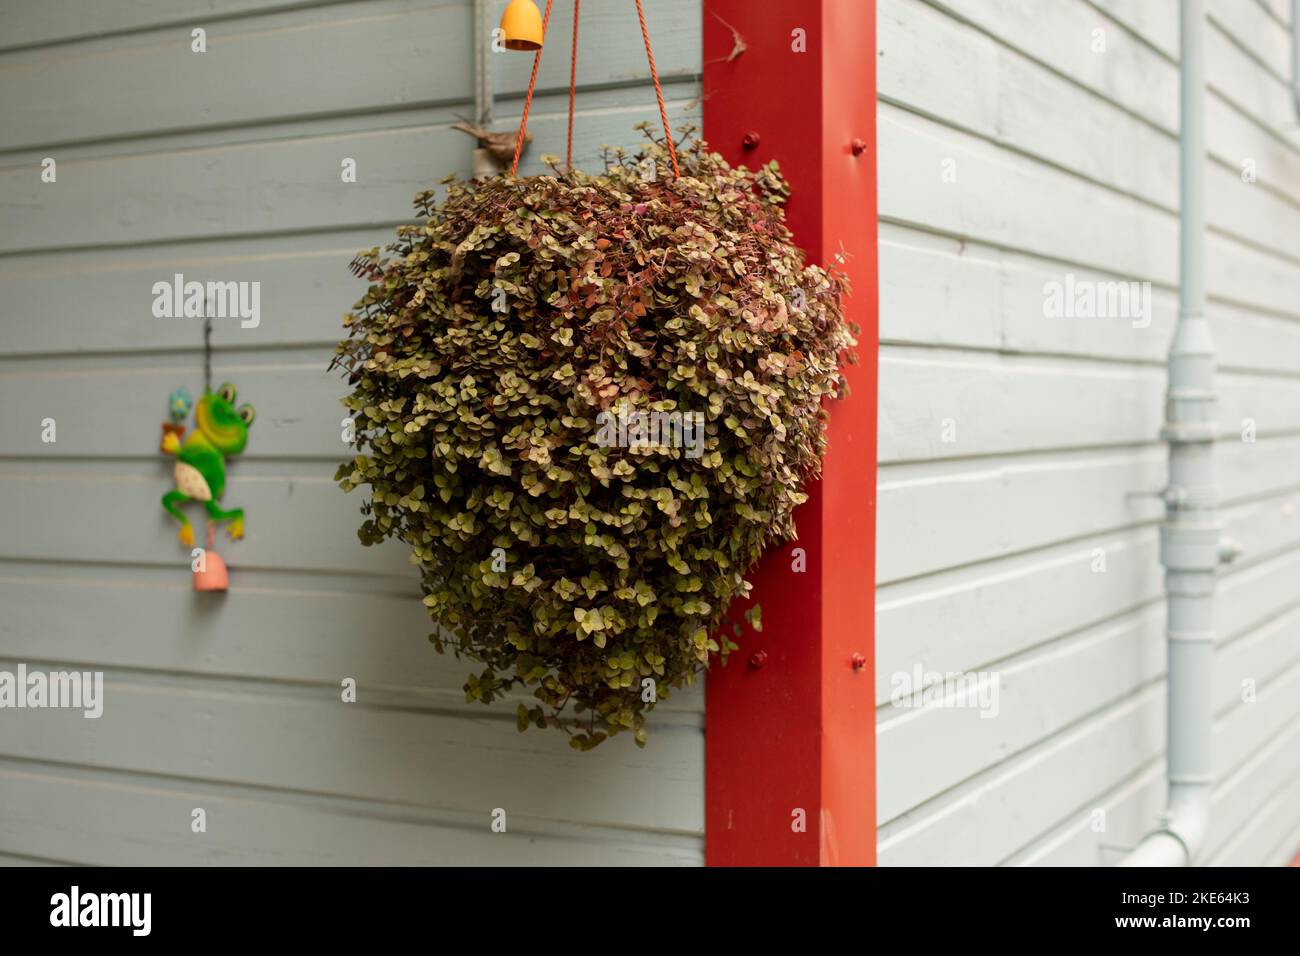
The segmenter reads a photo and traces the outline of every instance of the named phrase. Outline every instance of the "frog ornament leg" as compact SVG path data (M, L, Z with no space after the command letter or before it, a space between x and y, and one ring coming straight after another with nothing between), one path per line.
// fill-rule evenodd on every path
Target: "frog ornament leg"
M202 501L212 522L229 522L228 531L232 539L242 538L244 531L243 509L223 509L219 503L225 488L225 458L243 451L246 445L248 430L256 416L252 405L235 406L236 389L227 382L216 393L206 392L195 407L195 428L182 445L175 434L168 434L163 441L163 451L176 457L174 476L176 488L162 497L162 507L180 522L179 540L188 547L194 547L193 527L180 506L192 500Z

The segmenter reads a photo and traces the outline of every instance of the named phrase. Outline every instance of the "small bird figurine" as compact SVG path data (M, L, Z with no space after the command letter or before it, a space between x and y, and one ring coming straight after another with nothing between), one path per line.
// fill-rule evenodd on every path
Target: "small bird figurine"
M503 132L492 132L467 120L462 120L451 127L472 136L477 139L479 147L486 150L494 161L502 167L506 167L513 161L517 137L517 133ZM533 141L532 133L525 132L524 141L525 147Z

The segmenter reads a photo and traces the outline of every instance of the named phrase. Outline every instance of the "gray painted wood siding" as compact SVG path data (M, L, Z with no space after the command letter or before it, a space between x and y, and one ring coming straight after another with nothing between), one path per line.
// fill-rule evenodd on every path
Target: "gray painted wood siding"
M344 457L340 377L325 372L345 313L363 288L346 269L355 251L388 241L396 224L412 219L411 197L450 171L469 174L472 140L448 127L472 111L471 4L422 0L305 3L294 0L56 0L0 8L0 510L0 665L104 670L107 700L99 721L60 711L6 711L0 719L0 861L96 863L377 863L698 864L703 860L703 695L688 692L659 709L647 749L619 740L583 756L557 734L514 730L513 706L466 705L460 688L470 665L434 654L414 575L400 546L365 549L355 540L361 498L336 489L332 471ZM247 452L232 464L228 501L248 509L248 538L216 547L232 566L232 591L222 599L192 594L187 555L158 504L170 477L156 444L168 392L202 387L201 325L152 317L152 284L178 271L191 278L261 282L261 325L215 320L214 381L232 380L259 411ZM639 28L629 6L594 3L584 7L575 159L596 169L602 144L635 144L634 122L657 119ZM699 121L700 0L656 0L649 21L673 122ZM564 149L571 3L560 0L529 124L537 139L525 165ZM532 57L493 56L499 129L516 126ZM342 678L358 681L358 703L340 702ZM206 29L208 53L190 52L192 28ZM493 809L507 810L508 832L489 832ZM207 833L191 833L191 810L207 810ZM57 183L42 183L40 162L57 159ZM344 157L357 160L357 183L340 181ZM43 418L57 420L57 442L41 441Z
M1177 22L1175 0L879 0L881 304L878 634L879 850L882 864L1111 864L1155 822L1164 802L1163 603L1156 542L1166 454L1159 440L1167 349L1177 307ZM1300 847L1300 329L1300 137L1288 92L1288 4L1277 0L1209 0L1209 311L1219 352L1218 477L1227 532L1248 550L1220 580L1215 695L1215 812L1205 860L1213 864L1277 864ZM1043 287L1069 273L1081 280L1151 282L1153 314L1146 329L1124 319L1046 318ZM998 717L985 720L975 709L894 707L890 678L919 663L929 672L987 672L1001 679ZM1257 441L1241 441L1245 419L1255 421ZM1242 181L1245 161L1253 161L1257 182ZM1243 701L1243 681L1254 682L1255 702Z
M324 372L341 316L360 291L345 263L410 218L411 194L449 171L468 172L470 142L448 126L472 110L468 2L243 0L50 1L0 7L0 664L104 669L110 695L99 722L53 711L0 718L0 863L701 863L703 822L703 696L690 693L659 709L646 752L619 741L582 756L547 734L516 734L510 709L467 706L459 689L466 667L427 648L425 616L402 548L362 549L355 540L358 498L337 491L342 383ZM1109 864L1153 822L1163 803L1163 617L1157 549L1164 358L1177 307L1177 27L1173 0L879 0L881 359L877 642L880 859L882 864ZM1209 289L1220 364L1218 471L1227 530L1249 550L1220 581L1215 754L1218 777L1209 863L1281 863L1300 843L1300 152L1288 91L1287 0L1211 0ZM169 479L155 446L166 393L201 383L198 326L151 316L151 284L174 273L262 282L262 325L217 324L214 376L233 379L260 411L248 451L232 468L231 497L249 511L249 537L218 548L233 564L229 597L200 602L158 500ZM586 5L575 149L590 168L602 143L633 142L632 122L656 117L635 22L612 4ZM673 118L698 117L700 0L654 0L650 24ZM1152 323L1046 319L1042 286L1065 276L1152 282ZM920 662L927 670L996 672L1000 715L890 707L891 676ZM529 158L563 150L568 38L554 32L530 125L538 139ZM517 121L530 58L495 58L499 129ZM338 702L342 677L359 681L358 704ZM493 808L509 811L509 833L488 833ZM40 183L43 157L58 159L58 184ZM339 182L342 157L358 160L358 183ZM208 30L208 54L188 50L194 26ZM208 833L190 833L192 808L208 810ZM58 420L58 442L40 441L44 417ZM1256 421L1258 441L1239 441L1245 418ZM1241 182L1243 160L1255 160L1258 182Z

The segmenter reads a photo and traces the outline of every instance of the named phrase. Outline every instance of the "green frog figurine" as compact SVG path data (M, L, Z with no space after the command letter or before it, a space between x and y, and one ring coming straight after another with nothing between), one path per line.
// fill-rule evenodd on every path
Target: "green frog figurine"
M203 501L212 522L229 521L228 532L233 540L244 535L243 509L223 510L218 503L225 489L225 458L244 451L255 414L254 408L248 403L235 408L236 390L233 384L226 383L215 393L206 391L195 407L195 429L183 443L174 431L164 434L162 451L177 457L174 471L175 489L162 497L162 507L182 524L178 537L186 546L193 547L195 540L191 523L179 506L191 500Z

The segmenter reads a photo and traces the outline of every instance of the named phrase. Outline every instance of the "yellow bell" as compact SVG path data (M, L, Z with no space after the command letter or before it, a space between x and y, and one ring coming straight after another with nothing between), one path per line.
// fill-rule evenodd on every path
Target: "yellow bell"
M507 49L519 51L539 51L543 45L543 35L542 16L533 0L511 0L501 16L500 27L504 35L504 44Z

